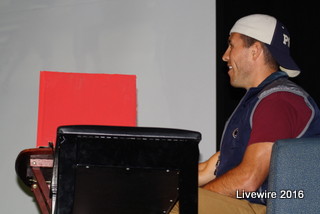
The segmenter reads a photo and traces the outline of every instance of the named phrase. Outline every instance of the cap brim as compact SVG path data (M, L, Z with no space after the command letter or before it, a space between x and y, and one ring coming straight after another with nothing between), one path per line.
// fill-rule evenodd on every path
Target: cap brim
M278 63L280 67L280 71L281 70L287 73L289 77L295 77L299 75L301 71L300 70L300 69L288 53L283 53L276 48L272 46L266 44L266 45L271 53L272 55Z

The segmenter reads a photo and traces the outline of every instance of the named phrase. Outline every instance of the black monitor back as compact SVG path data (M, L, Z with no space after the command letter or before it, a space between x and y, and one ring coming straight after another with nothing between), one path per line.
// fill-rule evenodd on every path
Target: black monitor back
M198 163L199 153L198 144L202 138L199 132L177 129L140 127L104 126L64 126L58 128L57 135L54 170L52 185L54 213L59 214L159 214L169 213L175 202L179 200L180 214L196 214L198 206Z

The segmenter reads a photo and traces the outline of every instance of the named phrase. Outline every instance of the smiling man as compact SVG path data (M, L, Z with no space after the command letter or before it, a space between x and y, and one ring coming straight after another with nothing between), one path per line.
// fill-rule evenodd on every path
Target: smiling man
M299 75L300 70L290 55L290 36L285 26L274 17L263 14L254 14L243 17L236 22L230 31L229 44L222 58L227 64L230 83L233 87L246 89L246 93L226 123L220 146L220 150L208 160L199 164L199 214L217 213L221 214L238 213L266 213L266 198L276 196L267 190L270 160L273 143L279 139L309 137L320 135L320 112L314 100L300 87L288 79ZM171 213L177 213L178 204Z

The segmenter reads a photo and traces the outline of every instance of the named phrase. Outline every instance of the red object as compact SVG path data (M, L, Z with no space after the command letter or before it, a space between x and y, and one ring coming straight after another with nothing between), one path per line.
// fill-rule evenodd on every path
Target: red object
M136 126L136 75L103 74L81 73L72 73L45 71L40 71L40 78L38 116L37 147L44 146L48 146L49 141L55 144L57 127L64 125L102 125L125 126Z

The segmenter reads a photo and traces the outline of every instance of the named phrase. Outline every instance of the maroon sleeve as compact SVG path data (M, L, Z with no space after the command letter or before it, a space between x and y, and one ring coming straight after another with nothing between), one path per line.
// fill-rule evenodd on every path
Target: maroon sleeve
M297 95L289 92L277 92L268 96L261 101L256 108L252 120L252 129L249 141L248 146L255 143L264 142L274 142L279 139L294 138L298 136L305 128L311 118L312 112L305 102L303 97Z

